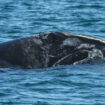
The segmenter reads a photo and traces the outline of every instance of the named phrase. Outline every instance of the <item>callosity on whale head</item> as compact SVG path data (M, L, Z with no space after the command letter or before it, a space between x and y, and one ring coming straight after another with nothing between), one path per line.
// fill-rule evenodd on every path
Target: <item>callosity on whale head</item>
M74 64L89 63L93 64L94 62L98 61L98 63L104 61L105 51L105 41L96 38L90 37L83 35L72 34L63 32L53 32L51 33L44 33L37 35L36 35L29 37L18 39L12 41L1 43L0 44L0 67L17 66L15 65L20 66L24 68L41 68L50 67L58 65L69 65Z

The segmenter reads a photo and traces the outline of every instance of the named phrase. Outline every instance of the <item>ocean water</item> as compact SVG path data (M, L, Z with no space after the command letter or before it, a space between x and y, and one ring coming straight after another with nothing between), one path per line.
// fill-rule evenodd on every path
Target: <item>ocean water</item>
M0 68L0 105L105 105L105 62L101 64L89 65L90 64L76 65L60 66L51 68L35 69L28 69L22 70L24 69L4 68L6 69ZM45 32L49 32L62 31L80 34L83 34L103 39L105 39L105 0L0 0L0 42L4 42L18 38L29 36L40 33Z

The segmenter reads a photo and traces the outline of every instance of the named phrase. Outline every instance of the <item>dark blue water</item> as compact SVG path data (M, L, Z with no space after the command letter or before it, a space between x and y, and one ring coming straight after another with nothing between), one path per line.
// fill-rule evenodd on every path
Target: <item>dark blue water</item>
M8 68L6 69L0 69L0 105L105 105L105 63L98 65L88 65L88 64L72 66L62 66L53 68L39 69L25 70ZM24 37L43 32L47 32L62 31L81 34L85 34L89 36L97 37L98 38L105 39L105 0L0 0L0 42L3 42L14 39Z

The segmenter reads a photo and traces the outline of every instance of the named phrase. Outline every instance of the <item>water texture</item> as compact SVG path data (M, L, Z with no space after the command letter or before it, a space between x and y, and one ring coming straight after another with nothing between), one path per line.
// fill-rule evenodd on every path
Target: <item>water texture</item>
M10 68L0 69L0 105L105 105L105 63L97 65L89 65L89 64L70 66L61 66L50 68L26 70ZM49 32L62 31L88 35L89 36L97 37L98 38L105 39L105 0L0 0L0 42L4 42L18 38L24 37L44 32Z

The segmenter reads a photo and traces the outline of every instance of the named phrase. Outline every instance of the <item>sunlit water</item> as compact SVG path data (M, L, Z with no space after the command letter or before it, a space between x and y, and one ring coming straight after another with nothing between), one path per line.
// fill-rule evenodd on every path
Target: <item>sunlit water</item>
M26 70L9 68L5 69L0 69L0 105L105 105L105 63L97 65L90 65L88 64L72 66L61 66L53 68L39 69ZM14 39L24 37L43 32L49 32L62 31L81 34L85 34L89 36L97 37L98 38L105 39L105 0L0 0L0 42L3 42Z

